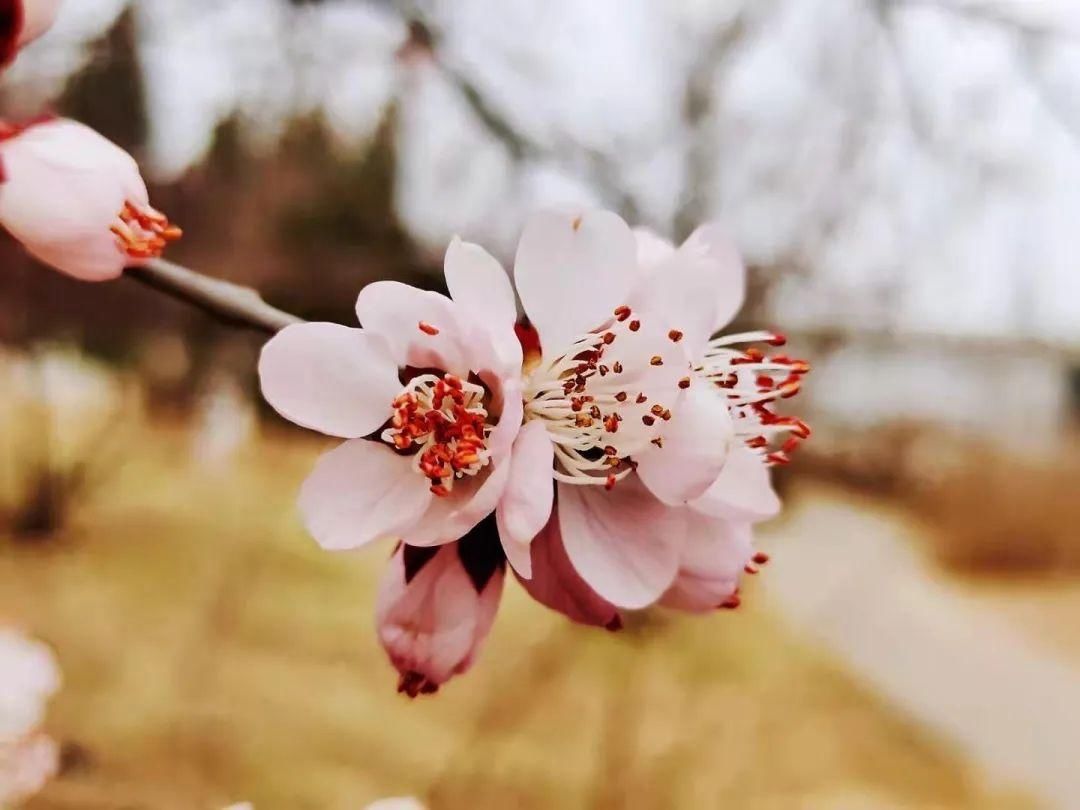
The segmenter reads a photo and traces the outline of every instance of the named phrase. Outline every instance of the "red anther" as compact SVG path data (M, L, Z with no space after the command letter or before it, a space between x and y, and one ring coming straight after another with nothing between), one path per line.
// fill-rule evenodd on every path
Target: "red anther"
M610 414L604 418L604 427L607 432L612 433L617 432L620 420L616 414Z
M638 320L634 320L629 323L629 330L633 332L637 332L641 326L641 322Z
M590 407L589 412L591 416L595 419L601 419L601 412L599 407L595 404Z
M615 486L617 482L617 477L613 474L609 474L606 479L604 486L606 491L611 491Z
M436 327L423 321L419 321L418 326L420 331L430 336L434 336L439 334L440 330Z
M634 401L638 404L642 404L647 401L647 397L643 393L639 393Z
M608 331L603 336L603 342L605 345L609 345L615 341L616 337L615 333Z
M778 452L769 453L766 457L766 461L774 465L785 465L790 463L790 458L782 452L778 451Z
M779 333L775 333L767 342L772 345L777 347L785 345L787 342L787 338L785 334Z
M669 330L668 336L671 341L676 343L682 340L683 336L683 332L676 329Z
M680 379L678 383L678 387L683 390L688 389L691 385L691 377L685 377Z
M583 414L578 414L575 418L575 426L583 428L587 428L592 426L594 420L590 416Z
M622 373L623 371L623 366L620 361L616 361L612 367L612 371L617 374Z
M600 365L598 368L601 377L605 376L609 373L610 369L605 365Z
M442 497L446 497L450 494L448 489L440 483L430 485L430 491L437 496Z
M625 402L627 398L627 393L624 391L620 391L615 394L614 397L618 402Z
M754 362L759 362L765 358L763 352L755 347L747 348L744 353L747 359Z
M652 406L650 410L653 415L657 416L661 416L664 410L664 406L658 403Z
M673 415L669 409L665 409L660 416L665 421L669 421Z
M783 443L780 450L786 454L792 454L799 446L801 441L798 437L792 436Z
M767 564L770 560L770 555L764 552L759 551L754 554L752 561L758 565L763 565Z
M773 389L775 382L771 376L763 374L757 376L755 382L758 387L767 390Z
M625 305L617 307L614 311L614 317L620 322L625 321L631 314L631 309Z
M650 415L646 414L641 417L643 423L647 426L651 426L655 424L655 418Z
M810 372L811 368L810 364L808 362L801 360L794 360L790 365L790 369L792 374L804 375Z
M571 410L575 412L580 412L583 408L583 403L580 399L576 397L571 397Z
M463 386L462 380L456 376L451 374L446 374L443 379L448 386L457 390L462 390Z
M658 355L653 355L650 360L650 365L655 366L659 366L663 365L663 361L662 357Z
M615 447L609 445L604 447L603 451L607 456L612 457L617 456L617 451Z
M662 437L658 436L651 440L651 441L656 447L662 449L663 445L663 441Z
M803 439L807 439L811 436L812 432L808 424L798 418L793 421L793 433Z
M756 566L751 563L749 563L744 566L744 572L751 575L755 575L759 573L760 569Z
M761 448L767 446L768 442L764 436L755 436L746 440L745 443L749 448L754 449Z
M800 391L800 384L797 379L781 384L780 389L781 397L785 399L795 396Z
M724 609L737 609L741 604L741 600L738 594L733 594L717 607Z

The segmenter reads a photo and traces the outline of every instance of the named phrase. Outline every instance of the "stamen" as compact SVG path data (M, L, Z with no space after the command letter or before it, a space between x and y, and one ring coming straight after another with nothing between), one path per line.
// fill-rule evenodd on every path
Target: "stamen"
M160 257L167 245L181 238L183 233L180 228L170 223L166 216L148 205L143 205L127 201L109 230L117 237L117 244L124 253L135 259L146 259Z
M418 326L420 331L430 336L437 336L441 331L436 327L423 321L419 321Z
M441 378L433 374L424 374L411 380L407 389L392 401L391 426L383 431L381 439L402 452L415 452L414 467L430 481L432 493L440 497L447 497L452 490L455 479L478 474L491 460L485 441L491 428L487 421L488 415L483 403L486 392L483 386L464 381L452 374L446 374Z

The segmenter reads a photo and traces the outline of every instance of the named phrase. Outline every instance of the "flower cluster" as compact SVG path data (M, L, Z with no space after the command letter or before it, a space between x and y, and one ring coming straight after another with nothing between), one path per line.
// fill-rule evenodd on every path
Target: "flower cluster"
M715 337L743 305L744 266L720 226L704 225L678 248L647 232L634 232L612 212L541 212L528 223L518 245L512 283L499 262L478 246L454 239L445 256L446 296L393 282L376 282L362 290L356 307L361 329L320 322L289 326L264 346L259 369L264 395L283 417L346 441L321 459L301 490L300 508L310 534L327 550L355 549L386 537L398 543L381 586L376 614L379 636L409 696L431 692L470 666L494 621L508 565L531 597L577 622L617 630L622 611L657 604L695 612L738 606L739 577L767 559L753 550L751 525L779 511L768 468L785 463L810 430L803 421L776 413L775 404L797 393L808 364L773 351L785 338L767 331Z
M87 281L100 281L119 277L124 267L161 255L166 245L180 237L181 231L150 205L147 189L134 160L126 152L86 126L73 121L45 116L26 122L15 123L0 120L0 224L37 259L73 277ZM0 5L0 65L9 63L23 47L49 29L60 7L60 0L13 0Z
M56 743L40 730L47 700L59 687L60 676L55 660L50 650L40 643L28 639L13 629L0 627L0 805L5 807L22 801L37 792L55 773L59 762Z

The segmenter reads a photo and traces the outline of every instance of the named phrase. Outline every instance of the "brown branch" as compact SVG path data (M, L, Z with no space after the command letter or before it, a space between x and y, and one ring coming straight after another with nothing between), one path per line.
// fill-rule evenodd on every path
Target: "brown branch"
M127 268L125 276L202 310L226 324L253 329L272 335L289 325L302 322L300 318L271 306L253 289L218 279L208 277L176 264L160 259L153 259L140 266Z

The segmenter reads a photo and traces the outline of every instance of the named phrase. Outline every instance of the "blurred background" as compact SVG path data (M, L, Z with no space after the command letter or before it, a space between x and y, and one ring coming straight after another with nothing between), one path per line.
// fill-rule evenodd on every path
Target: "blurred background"
M382 795L411 794L441 808L1080 808L1080 440L1080 7L1072 0L782 0L403 2L244 0L68 0L55 29L23 54L0 82L0 110L10 119L49 108L84 121L136 154L153 186L152 199L187 231L169 257L211 275L255 286L274 304L304 317L350 322L357 291L384 277L438 289L441 254L453 233L484 244L508 262L525 216L541 205L603 205L676 240L712 216L726 221L752 269L750 303L737 325L780 329L815 368L793 409L817 432L781 479L786 513L759 533L773 560L746 588L742 608L701 619L649 612L615 635L579 629L527 601L513 585L481 662L433 700L404 700L373 635L371 606L384 551L337 556L320 553L295 519L295 490L326 443L283 424L260 406L253 366L260 341L128 281L86 286L34 266L5 235L0 252L0 613L54 646L66 678L46 725L63 746L62 772L28 807L193 809L251 798L259 809L354 808Z

